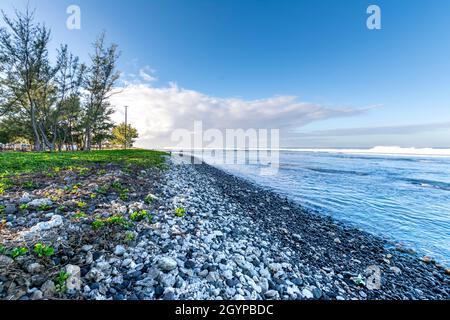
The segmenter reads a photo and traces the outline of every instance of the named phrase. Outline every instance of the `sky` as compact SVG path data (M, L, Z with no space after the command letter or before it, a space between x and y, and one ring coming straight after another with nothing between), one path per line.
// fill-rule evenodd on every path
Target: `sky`
M129 121L141 133L137 145L143 147L161 147L173 145L170 133L179 128L193 129L194 121L203 121L203 128L232 129L280 129L280 147L366 147L383 146L418 147L450 147L450 0L393 1L371 0L318 0L314 1L274 0L132 0L128 1L78 0L0 0L0 8L10 15L14 8L23 9L27 3L36 10L36 19L45 23L52 31L51 55L62 42L83 60L88 62L93 40L104 30L108 41L118 44L121 54L118 66L121 73L117 94L110 99L117 111L113 120L122 122L124 105L129 105ZM366 25L368 5L377 4L381 10L381 30L369 30ZM69 15L66 11L70 5L78 5L81 11L81 29L69 30L66 25Z

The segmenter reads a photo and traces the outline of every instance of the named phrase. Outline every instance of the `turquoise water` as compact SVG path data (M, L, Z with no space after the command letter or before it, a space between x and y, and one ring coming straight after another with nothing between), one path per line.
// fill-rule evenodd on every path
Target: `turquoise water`
M450 266L450 157L414 156L397 156L350 154L322 152L314 152L282 151L280 155L280 166L277 174L272 176L260 176L260 165L252 164L229 165L215 164L219 167L283 194L305 206L344 222L392 241L403 244L414 249L421 254L427 254ZM210 162L209 158L204 158L205 162Z

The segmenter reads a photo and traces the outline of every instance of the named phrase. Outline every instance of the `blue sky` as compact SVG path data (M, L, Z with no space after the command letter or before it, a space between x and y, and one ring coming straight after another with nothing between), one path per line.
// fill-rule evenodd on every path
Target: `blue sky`
M280 127L283 147L370 147L378 145L395 145L407 147L450 147L450 2L445 0L420 1L342 0L295 1L217 0L156 0L138 1L30 0L30 6L36 8L36 17L52 28L52 44L67 43L83 60L87 60L90 45L101 31L107 31L107 39L118 44L122 53L119 68L123 73L121 87L131 86L115 103L130 103L130 117L144 133L143 145L154 143L172 129L181 126L189 126L189 121L196 119L194 113L209 126L243 126L247 123L259 127ZM382 14L382 30L366 29L366 9L371 3L380 6ZM66 25L66 7L76 3L81 9L81 30L67 30ZM28 1L14 0L0 0L0 7L10 14L13 7L23 9ZM243 110L237 117L233 107L238 104ZM259 109L270 110L272 118ZM221 111L214 120L215 107ZM178 107L181 111L179 116L174 116ZM166 103L168 110L162 110Z

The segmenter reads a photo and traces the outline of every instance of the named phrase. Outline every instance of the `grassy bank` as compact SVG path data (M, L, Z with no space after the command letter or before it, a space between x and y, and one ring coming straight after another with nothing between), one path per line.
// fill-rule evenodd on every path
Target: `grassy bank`
M27 153L15 152L0 152L0 176L7 176L27 173L64 170L71 167L88 166L92 164L100 164L113 163L127 165L133 165L149 167L161 167L164 163L164 157L167 153L157 151L136 149L130 150L105 150L85 152L81 151L75 152L64 152L48 153L42 152L38 153L32 152Z

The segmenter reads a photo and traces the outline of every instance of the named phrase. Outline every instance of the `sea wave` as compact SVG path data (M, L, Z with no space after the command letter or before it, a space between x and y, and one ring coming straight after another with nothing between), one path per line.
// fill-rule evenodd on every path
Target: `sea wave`
M359 154L368 154L387 155L410 156L445 157L450 157L450 148L447 149L443 148L417 148L413 147L409 148L405 148L394 146L378 146L368 149L349 149L327 148L320 149L312 148L284 148L279 151L305 152L315 152L336 153Z

